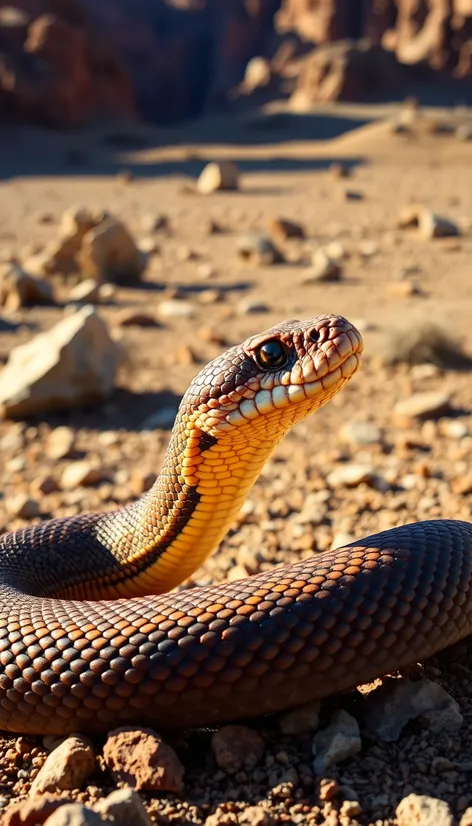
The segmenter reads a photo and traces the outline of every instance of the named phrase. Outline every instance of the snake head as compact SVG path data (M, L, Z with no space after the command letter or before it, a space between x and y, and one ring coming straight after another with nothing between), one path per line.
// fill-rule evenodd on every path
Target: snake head
M243 344L233 347L209 363L192 382L182 401L187 416L199 430L215 438L240 441L249 438L269 438L275 443L298 421L318 409L337 393L359 368L363 346L361 335L351 323L339 315L323 315L305 321L295 320L286 321L246 340Z

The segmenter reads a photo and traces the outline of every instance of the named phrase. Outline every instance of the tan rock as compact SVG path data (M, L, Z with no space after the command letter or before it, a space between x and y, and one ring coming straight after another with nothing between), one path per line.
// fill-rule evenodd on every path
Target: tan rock
M443 391L432 391L428 392L416 393L409 398L398 401L394 408L394 413L399 417L423 419L436 418L451 412L452 407L450 395Z
M210 194L218 191L227 190L237 190L239 186L239 172L236 164L230 161L215 162L207 164L199 176L197 183L197 189L200 194Z
M230 774L236 773L242 769L251 771L262 758L265 749L264 742L258 733L244 726L232 725L223 727L212 735L211 746L217 763L220 768Z
M59 808L73 801L50 794L31 796L26 800L11 804L2 815L2 826L42 826L52 815Z
M411 794L399 802L396 810L396 814L399 826L454 826L455 820L449 805L445 801L425 795Z
M113 388L116 369L121 356L116 344L109 336L105 323L90 306L64 319L49 331L12 350L7 363L0 373L0 403L4 417L20 417L33 415L41 411L72 408L78 405L100 402L107 398Z
M81 789L82 785L95 770L95 756L91 741L79 735L74 735L67 738L50 753L33 782L31 789L32 795L65 790Z
M66 426L60 426L53 429L49 435L46 445L47 456L56 461L70 456L73 452L75 443L76 435L75 431L71 428Z
M6 499L5 506L8 513L12 518L30 519L38 517L40 514L40 507L38 502L34 499L30 497L25 493L19 493L14 496Z
M100 299L100 285L92 278L83 281L76 285L69 293L68 300L74 303L84 303L97 304Z
M149 728L141 728L123 727L110 732L104 747L103 756L106 764L113 776L115 782L120 786L126 785L137 790L147 790L170 791L180 793L183 789L183 781L184 769L174 750L163 741L161 737Z
M334 714L332 721L328 727L316 734L313 741L314 769L316 773L324 773L327 768L359 753L361 749L361 741L359 727L357 721L343 709Z
M109 281L116 283L131 283L140 282L147 264L147 256L139 250L127 228L122 222L113 217L109 216L98 225L87 232L83 237L81 247L77 255L77 261L83 277L92 278L98 283Z
M48 826L101 826L105 822L100 815L89 808L77 803L72 804L67 804L56 809L52 815L48 818L47 822Z
M97 484L103 479L103 469L85 460L70 463L63 471L60 482L62 490L73 490L79 487L86 487Z
M282 252L277 248L270 238L264 235L254 233L243 236L238 240L237 247L238 255L242 258L253 263L261 266L281 263L285 260Z
M43 279L31 275L19 266L15 264L6 264L0 268L0 304L10 311L15 311L23 307L53 304L54 298L51 284Z
M303 226L299 223L295 221L280 217L269 219L268 226L268 232L279 241L284 241L292 238L305 239L305 232Z
M137 792L130 788L123 788L110 793L106 798L99 801L94 807L94 811L102 815L107 818L113 818L113 821L120 826L135 826L152 826L152 822Z

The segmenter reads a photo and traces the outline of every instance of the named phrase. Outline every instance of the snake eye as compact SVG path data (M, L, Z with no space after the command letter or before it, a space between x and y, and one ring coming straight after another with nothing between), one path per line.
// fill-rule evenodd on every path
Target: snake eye
M288 359L288 353L284 345L279 340L276 339L267 341L258 347L255 351L255 358L259 366L264 369L273 370L279 369L287 363Z

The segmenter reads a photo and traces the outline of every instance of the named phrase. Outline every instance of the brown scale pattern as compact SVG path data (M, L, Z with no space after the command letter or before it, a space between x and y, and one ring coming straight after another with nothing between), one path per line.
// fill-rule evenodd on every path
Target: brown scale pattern
M346 689L429 656L472 632L472 526L462 522L430 521L387 531L344 548L230 584L190 590L170 596L100 602L85 602L25 597L4 586L0 592L0 726L14 731L62 733L86 729L105 730L118 723L152 722L161 727L195 726L268 713Z

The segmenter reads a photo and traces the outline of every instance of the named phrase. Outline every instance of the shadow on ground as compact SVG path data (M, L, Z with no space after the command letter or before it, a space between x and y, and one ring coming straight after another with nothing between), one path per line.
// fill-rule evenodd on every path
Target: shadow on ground
M284 172L325 169L333 159L309 157L309 152L286 153L291 144L329 141L368 123L374 118L321 113L305 115L288 113L265 114L258 112L243 116L222 116L197 120L177 127L161 128L144 125L111 125L64 133L4 123L0 130L0 181L20 177L63 176L113 176L126 168L136 178L158 177L174 175L196 177L208 156L199 157L199 151L208 150L213 146L242 148L241 157L235 149L231 156L243 172ZM364 162L361 157L339 159L352 166ZM269 147L262 157L257 154L264 147ZM278 153L276 147L284 144L284 152ZM250 151L253 147L256 153L251 157ZM169 152L177 156L169 158ZM192 150L181 148L190 146Z

